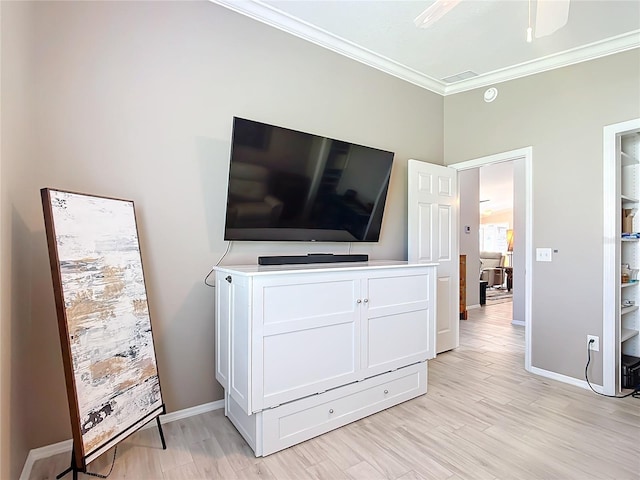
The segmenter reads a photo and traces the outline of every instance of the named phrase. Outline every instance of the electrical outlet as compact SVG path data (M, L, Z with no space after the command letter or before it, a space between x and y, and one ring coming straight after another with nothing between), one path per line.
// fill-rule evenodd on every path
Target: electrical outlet
M599 351L599 337L597 336L591 335L587 335L587 344L589 349L593 351ZM591 340L593 340L593 343L590 343Z

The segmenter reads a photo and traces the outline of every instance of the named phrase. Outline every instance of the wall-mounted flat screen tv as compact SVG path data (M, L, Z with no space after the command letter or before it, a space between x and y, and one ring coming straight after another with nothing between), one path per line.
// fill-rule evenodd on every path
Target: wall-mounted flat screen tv
M229 175L225 232L225 240L356 242L377 242L379 238L394 153L378 149L245 119L234 117Z

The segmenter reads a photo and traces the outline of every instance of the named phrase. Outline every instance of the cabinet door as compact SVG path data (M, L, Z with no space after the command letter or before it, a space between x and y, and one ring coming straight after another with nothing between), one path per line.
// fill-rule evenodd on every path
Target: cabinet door
M364 280L366 294L363 301L362 362L367 377L435 357L435 293L435 267L423 268L390 273L381 272Z
M360 327L356 301L359 296L360 282L351 274L331 273L278 275L255 278L253 296L253 371L255 375L252 383L253 407L256 411L355 381L360 368L359 333Z
M215 342L215 356L216 368L215 373L216 379L226 391L229 387L230 347L231 306L231 284L225 280L226 275L222 274L219 271L216 275L216 301Z
M250 390L251 382L250 360L251 332L249 311L250 283L247 277L236 275L231 278L230 299L229 297L231 323L229 330L229 344L231 352L229 363L229 393L240 406L249 414L252 410Z

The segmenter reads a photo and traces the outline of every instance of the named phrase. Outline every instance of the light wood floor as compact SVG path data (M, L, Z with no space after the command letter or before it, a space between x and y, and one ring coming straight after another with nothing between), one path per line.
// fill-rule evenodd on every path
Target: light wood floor
M640 400L631 398L621 400L601 397L589 391L529 374L524 369L524 329L510 325L511 302L469 310L469 320L461 322L461 347L429 362L428 394L265 458L256 457L220 410L163 425L168 449L162 451L156 428L139 431L120 445L111 480L132 479L421 479L639 479L640 475ZM69 465L69 454L64 454L37 461L29 479L52 479ZM111 463L112 451L89 465L90 472L106 473ZM80 474L79 479L95 478Z

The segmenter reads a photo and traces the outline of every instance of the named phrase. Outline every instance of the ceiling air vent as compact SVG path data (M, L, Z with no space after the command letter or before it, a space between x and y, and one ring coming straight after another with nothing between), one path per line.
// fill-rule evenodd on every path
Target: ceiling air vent
M469 70L442 79L442 81L448 84L454 83L472 78L478 76L478 74L474 72Z

